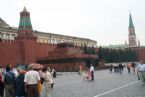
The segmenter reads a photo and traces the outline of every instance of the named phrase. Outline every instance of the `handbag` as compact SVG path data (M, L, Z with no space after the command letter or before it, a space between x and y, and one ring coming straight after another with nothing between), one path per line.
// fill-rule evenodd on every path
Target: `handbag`
M38 81L37 88L39 93L41 93L42 89L42 84L39 82Z

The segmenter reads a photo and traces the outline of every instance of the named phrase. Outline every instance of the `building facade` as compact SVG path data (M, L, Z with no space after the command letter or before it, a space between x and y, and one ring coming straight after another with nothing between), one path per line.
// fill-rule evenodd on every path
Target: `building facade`
M82 46L86 45L88 47L97 47L97 42L94 40L92 40L90 39L77 37L64 35L56 34L48 32L43 32L35 30L34 33L36 33L38 37L37 42L42 43L47 43L56 44L60 43L69 42L73 43L78 46ZM25 24L29 26L30 27L28 28L33 30L30 18L30 14L30 13L26 11L28 10L24 7L23 11L19 14L21 15L19 24L19 28L16 27L12 27L7 24L4 20L0 19L0 38L3 39L10 40L14 40L15 38L16 36L17 38L18 33L17 33L19 29L23 29L26 27L22 28L24 24L25 23L30 22L27 24ZM29 18L26 18L26 16L29 17ZM28 22L23 22L26 21Z
M4 66L7 64L28 64L34 62L44 64L44 66L49 66L56 69L61 71L66 70L78 70L80 66L80 65L85 66L86 63L92 64L92 62L96 61L97 57L97 53L85 53L83 49L82 48L87 46L91 50L96 52L96 49L91 49L91 47L96 47L97 43L96 41L84 38L81 38L69 36L55 34L43 32L40 32L35 30L34 31L31 23L30 14L24 6L24 8L22 12L20 12L20 18L19 27L17 28L9 26L6 22L1 19L0 34L1 38L0 43L0 63Z

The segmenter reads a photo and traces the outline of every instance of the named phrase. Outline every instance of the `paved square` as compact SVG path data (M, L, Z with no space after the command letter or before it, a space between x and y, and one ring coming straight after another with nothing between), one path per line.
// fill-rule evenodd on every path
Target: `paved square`
M137 78L136 74L128 74L126 70L123 71L123 74L116 73L112 72L111 74L108 70L97 70L99 71L95 71L95 80L93 81L83 81L81 76L76 73L63 73L62 75L58 75L54 80L55 83L54 88L52 92L52 97L145 97L145 86L142 86L140 82L137 79Z

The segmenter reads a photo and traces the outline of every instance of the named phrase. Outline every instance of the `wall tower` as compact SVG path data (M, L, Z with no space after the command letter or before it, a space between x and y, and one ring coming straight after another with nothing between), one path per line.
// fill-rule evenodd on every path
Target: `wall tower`
M23 63L28 64L34 62L35 62L36 58L35 59L36 54L35 56L36 51L37 37L36 33L33 32L33 30L30 19L30 13L26 11L28 10L24 7L22 12L20 12L20 19L18 32L18 36L16 38L17 40L21 40L22 42L21 50L22 52Z
M135 31L135 27L134 27L131 14L130 13L129 20L129 24L128 33L129 31L128 36L129 42L129 46L137 46L136 36Z

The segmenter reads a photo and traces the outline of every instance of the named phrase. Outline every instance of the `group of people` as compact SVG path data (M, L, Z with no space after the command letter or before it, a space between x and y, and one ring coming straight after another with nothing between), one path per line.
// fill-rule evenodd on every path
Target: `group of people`
M126 67L128 71L129 75L130 74L132 69L132 73L135 73L135 69L136 65L133 61L132 63L128 63L127 65L122 65L124 64L120 63L117 65L112 65L112 63L109 67L110 72L112 72L114 68L114 72L117 72L118 74L118 72L122 74L123 68L125 68Z
M93 81L94 79L94 68L92 64L90 68L91 69L85 70L87 69L82 69L81 74L84 82L84 80L89 80Z
M132 73L133 74L137 74L138 80L141 80L142 85L145 85L145 61L141 60L139 64L133 63L135 62L129 63L128 64L124 66L120 63L118 63L120 64L115 66L111 64L109 67L110 72L112 72L114 68L114 73L115 72L119 72L122 73L123 69L123 67L126 67L128 71L128 74Z
M17 72L13 72L13 68L9 65L4 68L4 69L0 67L0 97L51 97L51 91L53 88L53 86L54 82L52 77L51 70L48 66L48 68L42 67L44 68L35 69L33 66L34 63L31 63L28 67L27 71L21 68L17 68L17 70L18 74L15 73Z
M117 64L119 65L115 65L111 64L109 67L109 71L112 73L113 69L115 70L113 71L118 73L118 71L121 75L124 67L122 64L122 63Z
M132 69L132 73L135 73L135 69L136 65L133 61L133 63L128 63L127 66L126 65L129 75L131 73L131 69Z

